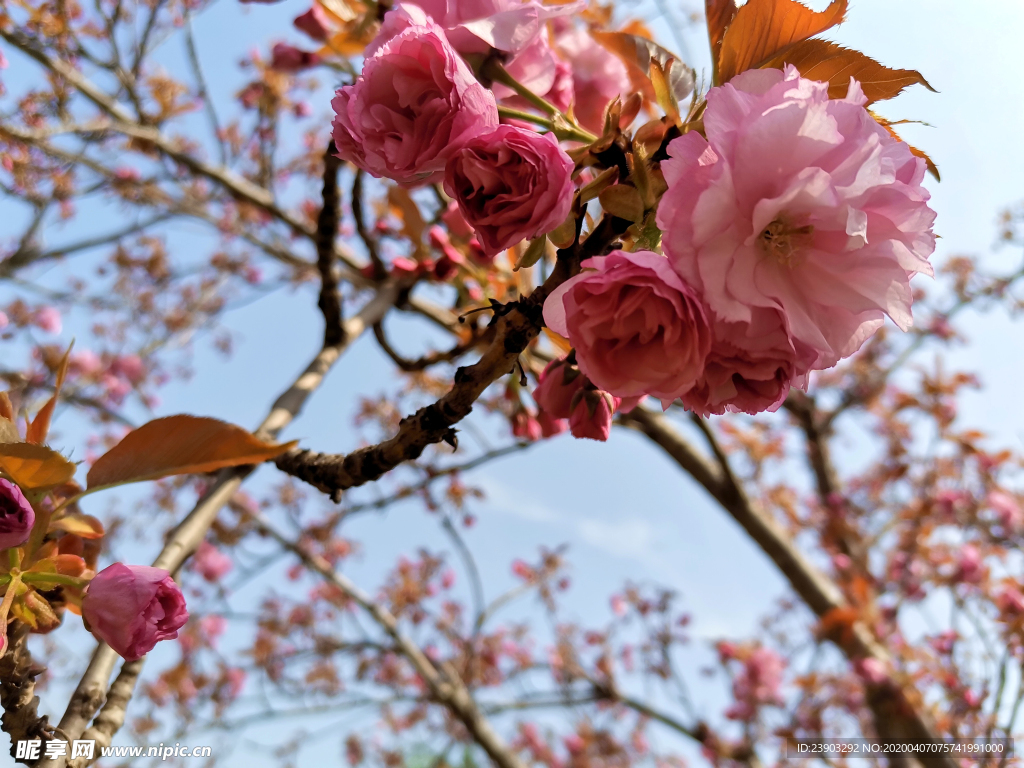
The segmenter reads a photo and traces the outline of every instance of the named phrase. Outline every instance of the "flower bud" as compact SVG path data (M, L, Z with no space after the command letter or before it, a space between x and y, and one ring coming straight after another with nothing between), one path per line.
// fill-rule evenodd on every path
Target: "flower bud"
M577 438L586 438L606 442L610 434L613 414L620 404L620 399L602 390L582 388L573 396L569 424L572 435Z
M563 358L549 363L539 377L537 386L533 393L534 399L541 411L556 419L570 418L573 397L585 381L578 368Z
M89 584L82 602L82 616L90 631L105 642L127 661L137 660L152 650L159 641L177 638L178 630L189 620L184 597L167 570L144 566L128 566L121 563L115 563L97 574Z
M22 545L28 540L35 521L34 510L18 486L8 480L0 479L0 550L12 548Z

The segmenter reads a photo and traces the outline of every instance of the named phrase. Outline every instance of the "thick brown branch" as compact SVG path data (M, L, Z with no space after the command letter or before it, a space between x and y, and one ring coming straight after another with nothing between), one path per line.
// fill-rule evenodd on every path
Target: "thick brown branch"
M453 387L440 399L402 420L397 434L388 441L347 454L325 454L304 450L295 450L277 459L276 464L281 470L310 484L338 500L343 491L375 480L404 462L418 458L427 446L444 441L455 444L455 431L452 427L470 413L473 405L489 385L512 370L520 355L539 333L543 324L542 309L544 300L551 291L578 270L581 260L605 252L630 223L606 215L587 239L559 252L556 266L548 280L528 297L496 310L495 338L476 364L456 370Z
M47 716L38 715L39 698L35 694L35 680L46 668L35 664L26 646L29 628L19 622L13 622L8 628L9 647L0 659L0 701L3 711L0 721L3 731L9 735L11 740L10 754L14 759L16 752L16 745L19 740L47 740L53 737Z
M318 219L316 236L317 264L321 279L321 287L318 300L318 305L325 319L324 347L336 346L344 341L344 331L338 281L334 268L335 253L334 242L338 228L339 212L338 178L341 162L337 156L333 140L331 140L324 155L322 206Z
M345 343L323 348L299 377L276 401L256 433L261 439L273 440L295 417L348 345L382 317L394 303L400 292L399 284L388 282L381 286L377 294L360 312L345 323ZM176 572L201 543L220 510L234 495L254 467L244 467L222 471L193 509L172 533L153 566ZM109 699L107 684L118 657L106 643L99 643L59 725L68 740L78 739L104 700ZM109 729L114 722L123 722L123 711L130 699L132 690L127 690L127 695L104 707L104 728ZM39 768L61 768L67 763L63 757L50 761L42 761ZM121 682L120 690L134 687L135 678L128 674Z
M664 416L640 407L620 417L622 423L646 434L699 482L746 531L784 574L794 590L819 618L849 607L840 589L824 574L815 568L771 516L748 497L741 484L729 472L716 469L685 440ZM943 742L924 715L911 704L912 699L892 678L880 684L866 684L868 705L874 714L874 722L880 738L887 740L910 740L937 744ZM851 661L871 658L881 662L885 669L892 669L889 654L862 622L855 622L849 630L830 636ZM939 754L930 764L944 768L955 768L956 761Z
M468 341L459 343L448 350L436 352L413 359L405 358L394 349L387 338L383 328L383 323L378 323L373 327L374 335L380 347L385 353L403 372L418 372L439 364L452 361L457 359L481 342L481 337L487 333L478 335L476 328Z
M363 169L357 169L355 173L352 188L352 201L351 205L357 233L364 244L374 269L374 279L383 279L387 273L387 269L380 255L379 246L379 241L375 234L369 231L366 226L363 205L363 183L364 173Z

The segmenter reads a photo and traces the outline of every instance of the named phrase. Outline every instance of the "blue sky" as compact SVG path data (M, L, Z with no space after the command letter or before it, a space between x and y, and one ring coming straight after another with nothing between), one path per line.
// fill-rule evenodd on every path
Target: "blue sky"
M749 634L786 588L781 578L745 534L654 448L632 433L617 432L607 445L562 437L477 471L469 479L488 490L488 500L475 504L478 522L466 535L492 596L511 584L510 559L569 542L574 585L569 600L572 613L598 624L608 616L607 597L625 581L654 582L677 589L695 617L694 636L705 639ZM931 183L940 239L935 262L954 254L985 254L991 264L1014 264L1022 254L993 250L997 211L1024 198L1024 153L1018 150L1020 126L1024 125L1024 81L1019 77L1024 5L1017 0L854 0L847 22L830 36L891 66L919 69L939 93L916 87L881 108L886 117L927 122L903 127L904 138L927 151L941 168L943 183ZM321 322L311 292L279 292L228 314L226 322L236 336L235 354L228 361L199 345L194 379L164 388L158 415L186 412L213 416L255 427L276 395L306 363L317 348ZM1024 375L1019 328L1002 316L968 317L962 325L974 341L954 354L949 363L980 371L987 390L964 400L960 420L990 431L998 441L1019 447L1024 431L1018 392ZM226 101L240 84L234 63L255 45L266 51L273 39L305 42L289 21L306 7L301 0L246 6L222 0L196 20L197 41L215 94ZM393 388L392 368L377 351L371 337L356 342L285 437L325 450L347 450L359 442L351 423L361 395L374 395ZM385 564L423 544L441 550L451 549L435 522L413 505L401 505L384 515L360 517L345 532L363 543L363 555L351 575L371 587ZM682 30L696 69L708 71L702 27ZM696 696L711 708L722 706L721 692L714 686L701 686ZM253 764L253 756L239 751L225 765ZM273 471L264 467L256 478L257 486L272 479ZM154 547L139 543L138 561L145 559ZM64 702L43 698L58 717ZM314 114L326 115L327 101L313 104ZM72 321L63 334L69 340L77 329ZM406 334L402 341L415 350L415 338ZM71 442L76 430L60 425ZM673 38L665 33L662 43L673 48ZM14 69L20 63L6 50Z

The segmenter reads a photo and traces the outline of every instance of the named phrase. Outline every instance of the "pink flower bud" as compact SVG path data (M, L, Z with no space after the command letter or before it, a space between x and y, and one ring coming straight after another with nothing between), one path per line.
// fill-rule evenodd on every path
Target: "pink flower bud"
M958 559L957 569L953 577L957 583L977 584L983 579L985 571L983 560L980 550L974 544L966 544L961 548Z
M1008 532L1014 531L1021 526L1024 516L1015 498L1006 492L999 490L994 490L987 495L987 503L998 516L1001 526Z
M121 563L115 563L97 574L89 584L82 602L82 615L90 631L105 642L127 661L137 660L152 650L159 641L177 638L178 630L189 620L184 597L167 570L143 566L128 566Z
M319 63L320 58L315 52L305 51L285 43L278 43L273 46L270 67L276 71L288 73L296 73L315 66Z
M574 437L606 441L610 435L613 415L621 399L603 391L592 389L582 389L574 395L569 423L571 432Z
M33 508L17 485L5 479L0 479L0 550L10 549L24 544L28 539L35 521L35 516Z
M550 362L539 376L539 383L533 393L533 397L541 411L556 419L565 419L570 417L573 396L583 386L585 379L574 365L570 364L564 358Z
M567 419L558 419L551 416L546 411L540 410L537 416L537 420L541 428L541 435L545 438L556 436L568 430L569 427Z
M542 438L542 428L538 420L528 410L522 409L514 414L512 418L512 434L516 437L524 439L533 442Z
M329 38L330 28L330 20L326 13L318 3L314 3L309 10L294 19L293 25L313 39L319 41L325 41Z

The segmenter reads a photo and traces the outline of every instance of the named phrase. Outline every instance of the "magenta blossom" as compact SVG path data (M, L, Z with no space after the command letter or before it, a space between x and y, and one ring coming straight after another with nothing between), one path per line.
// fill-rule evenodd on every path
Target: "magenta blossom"
M666 257L649 251L627 252L619 250L605 257L594 257L582 263L583 271L554 290L544 303L544 319L551 329L568 338L575 348L579 367L594 384L621 399L649 395L660 398L665 406L690 390L701 377L712 342L712 332L699 297L672 269Z
M17 485L5 479L0 479L0 551L20 546L29 539L35 520L35 516L33 508Z
M387 177L407 185L441 180L446 161L465 141L496 126L498 122L497 109L493 95L481 86L465 63L448 42L442 29L428 19L424 23L407 26L380 46L364 63L362 72L355 84L341 88L332 102L336 115L333 125L333 133L339 156L377 177ZM405 13L405 6L387 13L384 26L393 15Z
M90 582L82 602L82 615L92 633L104 641L127 661L137 660L149 652L159 641L176 638L179 630L188 621L188 614L182 592L166 570L145 566L128 566L121 563L115 563L98 573Z
M277 43L272 47L270 68L276 71L288 73L296 73L316 66L320 60L319 56L314 52L306 51L285 43Z
M565 220L571 207L574 190L572 179L573 162L559 146L552 133L545 134L501 124L493 130L476 136L452 154L445 171L445 190L457 201L465 219L474 229L486 255L493 255L524 240L546 234Z
M293 20L293 25L313 39L324 43L329 38L331 25L330 20L326 12L319 3L314 3L310 9Z
M781 310L792 338L817 350L816 368L826 368L855 352L889 315L904 331L912 324L910 278L917 273L933 274L928 259L935 246L928 192L921 186L926 164L880 126L864 107L866 100L858 83L852 81L846 99L828 99L828 84L802 78L795 68L751 70L710 91L703 119L707 138L691 131L669 144L670 159L661 164L669 187L658 208L657 221L664 234L663 246L678 272L700 291L707 306L721 321L751 323L755 308Z

